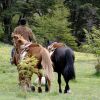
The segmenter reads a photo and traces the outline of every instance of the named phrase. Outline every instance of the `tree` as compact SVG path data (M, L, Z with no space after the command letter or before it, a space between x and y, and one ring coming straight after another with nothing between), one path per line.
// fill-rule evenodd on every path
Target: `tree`
M3 41L7 43L11 42L10 39L11 41L10 35L12 31L12 27L11 23L12 19L14 13L12 9L12 5L13 5L15 0L3 0L0 2L1 6L1 17L0 15L2 23L2 24L4 28L4 39L2 39ZM10 12L10 13L9 14L9 12Z
M68 21L68 18L66 17L69 17L69 12L68 8L66 8L61 4L57 4L55 7L55 11L54 9L52 15L50 14L45 15L41 17L39 16L37 17L36 15L35 20L37 23L35 27L33 27L33 29L37 35L39 41L43 43L47 42L45 41L47 40L56 41L60 41L65 42L65 43L73 48L75 48L76 47L75 40L74 36L71 35L69 25L70 25Z
M1 16L0 20L2 23L4 30L4 38L2 40L7 43L10 43L11 41L11 33L13 30L13 25L11 25L16 23L12 22L14 21L12 20L16 18L13 18L17 16L16 15L20 18L17 18L18 22L17 21L16 25L19 24L19 20L23 17L26 17L27 19L31 19L32 16L33 18L34 13L38 13L40 16L50 12L52 8L53 3L54 5L55 0L48 0L50 1L46 0L22 0L24 1L20 0L0 0L0 14L1 14L0 18Z
M87 35L87 44L89 45L89 49L88 49L91 53L95 54L98 58L98 62L100 62L100 29L98 29L95 27L93 27L91 33L92 34L88 33L89 32L85 30L86 34L87 33L86 37Z
M99 27L100 23L100 19L98 11L100 10L94 5L98 5L96 3L98 2L96 1L100 2L97 0L98 1L90 0L83 0L85 1L81 0L65 0L64 4L67 6L71 7L70 8L71 15L69 20L72 22L71 26L72 30L72 34L75 36L76 36L77 39L79 44L81 43L79 42L86 42L86 35L83 30L85 28L89 31L91 30L93 26L95 26Z

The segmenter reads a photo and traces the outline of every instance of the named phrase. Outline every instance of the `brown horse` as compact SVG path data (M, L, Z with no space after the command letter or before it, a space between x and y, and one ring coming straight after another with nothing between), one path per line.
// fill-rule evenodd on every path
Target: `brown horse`
M39 79L39 81L38 92L42 92L41 86L41 82L42 74L40 70L41 69L43 69L45 73L46 83L45 87L45 91L49 91L50 90L51 82L53 71L52 62L50 58L50 56L48 50L43 47L42 45L35 43L28 42L28 41L24 39L21 35L17 34L15 35L13 35L13 39L16 52L15 51L14 61L15 65L17 65L18 67L18 65L22 60L26 58L26 56L30 57L34 56L38 61L34 68L34 72L33 73L37 74ZM27 90L32 87L31 86L30 84L32 84L27 82L25 83L27 84L23 84L25 85L23 86L28 88ZM21 78L23 77L19 75L19 81L21 86L24 87L21 85L24 85L20 82L24 79L25 81L25 78ZM31 78L30 81L31 82Z

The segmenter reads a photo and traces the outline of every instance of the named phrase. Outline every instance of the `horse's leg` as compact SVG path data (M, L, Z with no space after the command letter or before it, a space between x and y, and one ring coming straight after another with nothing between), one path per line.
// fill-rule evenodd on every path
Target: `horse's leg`
M30 78L30 85L29 86L32 92L35 92L35 88L32 84L31 86L31 81L32 75Z
M58 79L59 89L59 93L62 93L61 84L61 73L58 73Z
M41 93L42 91L41 86L41 82L42 74L40 73L38 68L34 68L33 74L34 72L38 77L39 78L38 85L38 92ZM32 87L34 92L35 91L35 87L34 87L35 86L31 87L32 90Z
M34 69L33 73L37 74L39 80L38 83L38 92L41 93L42 92L41 85L42 74L39 70L38 68L34 68Z
M49 90L48 88L48 84L47 77L45 77L46 82L45 83L45 92L48 92Z
M41 85L41 81L42 77L43 76L39 75L38 74L39 81L38 85L39 84L38 88L38 92L41 93L42 92Z
M71 93L71 92L68 82L69 84L69 80L65 80L66 84L65 88L64 93Z
M47 76L45 77L46 81L45 86L45 90L46 92L50 91L51 83L51 82Z

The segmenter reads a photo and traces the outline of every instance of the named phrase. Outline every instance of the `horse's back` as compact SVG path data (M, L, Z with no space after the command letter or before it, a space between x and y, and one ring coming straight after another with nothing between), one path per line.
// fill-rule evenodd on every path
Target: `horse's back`
M55 49L55 50L53 54L52 54L51 58L54 64L54 71L59 72L60 70L60 72L64 70L62 69L64 69L67 62L67 58L69 55L73 57L73 61L74 59L74 54L72 49L68 47L62 47Z
M74 56L74 53L72 49L68 47L62 47L55 49L55 50L53 54L57 59L55 60L62 58L63 59L64 58L65 60L66 55L69 55Z
M41 49L42 49L40 45L38 44L32 43L34 44L31 44L28 48L28 54L31 54L29 55L34 56L38 58L41 54L40 55Z

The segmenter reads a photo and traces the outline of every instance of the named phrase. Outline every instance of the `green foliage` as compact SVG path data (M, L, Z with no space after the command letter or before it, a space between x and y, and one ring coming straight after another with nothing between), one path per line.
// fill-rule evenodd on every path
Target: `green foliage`
M17 66L18 72L19 74L23 74L23 77L31 77L33 73L34 69L34 67L37 63L37 59L33 56L31 57L26 57L25 59L21 60L21 61L18 66L18 68Z
M32 16L33 18L34 13L36 13L40 16L41 16L50 12L53 7L54 3L55 5L55 0L48 0L50 1L46 0L23 0L25 1L19 0L8 0L10 1L4 0L6 1L0 1L0 15L1 13L0 19L1 17L0 21L2 21L4 29L4 33L5 37L4 37L5 39L3 40L7 40L4 42L11 42L11 36L10 36L15 26L15 25L19 24L19 22L20 18L25 17L31 19ZM13 18L17 15L20 17L17 19L17 24L16 21L13 21Z
M37 60L34 56L30 57L27 56L25 59L21 60L17 67L18 72L19 76L19 81L21 85L24 84L30 84L33 73L35 69L34 70L34 66L37 64Z
M100 14L97 12L100 11L99 6L96 6L97 2L100 2L100 1L96 0L97 1L91 0L83 0L85 1L81 0L65 0L65 5L70 7L71 11L70 9L71 14L70 18L69 18L72 23L71 26L73 35L75 35L75 36L80 43L87 42L85 41L86 39L86 35L83 30L84 28L88 30L89 31L91 30L93 26L99 26L100 24L99 25L100 21Z
M70 46L72 47L76 46L74 37L71 35L70 31L71 29L69 27L70 23L68 21L67 17L69 17L69 12L68 8L66 8L61 4L58 5L57 6L56 4L55 9L52 14L45 15L41 17L37 17L36 15L35 20L37 22L37 26L33 27L33 29L37 35L37 38L39 41L46 42L45 39L47 40L60 41L64 42Z
M57 0L32 0L28 3L31 3L33 7L33 8L35 11L35 13L37 13L41 16L46 14L50 12L48 11L52 11L50 10L53 9L53 5L55 5L55 1Z
M100 1L98 0L95 1L91 0L83 0L85 1L79 0L7 0L1 0L0 3L0 15L1 13L0 19L0 23L1 21L3 26L4 32L4 38L6 38L2 40L8 40L7 42L11 41L11 34L14 29L19 23L20 18L25 17L28 19L29 25L31 25L31 26L33 30L35 34L36 32L37 39L41 44L45 44L46 40L52 40L65 42L65 43L73 48L76 48L75 38L72 36L71 35L71 34L75 35L77 40L78 40L79 44L82 44L79 42L85 42L86 35L84 31L83 32L83 28L87 29L89 31L91 30L92 26L97 25L95 26L99 26L100 21L100 4L99 6ZM67 4L66 9L64 4ZM2 33L1 31L0 35ZM67 8L69 7L70 9ZM70 23L69 21L70 18Z
M87 43L89 44L84 46L85 50L87 50L92 53L96 55L98 63L96 68L99 69L97 68L99 64L100 66L100 29L98 29L94 27L93 28L91 32L91 33L92 34L88 33L88 31L84 29L84 30L87 34Z

